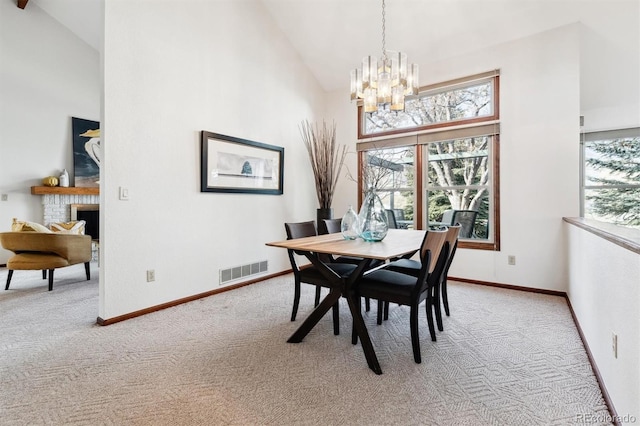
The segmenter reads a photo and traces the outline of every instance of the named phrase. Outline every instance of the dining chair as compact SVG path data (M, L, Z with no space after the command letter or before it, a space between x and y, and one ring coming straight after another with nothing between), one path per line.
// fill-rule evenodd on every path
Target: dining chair
M341 232L341 226L342 218L337 218L335 219L325 219L321 220L318 224L318 234L321 235L326 234L337 233Z
M375 270L363 276L357 283L355 296L358 300L362 297L369 297L373 299L377 299L379 304L383 302L389 302L410 307L410 324L411 336L414 359L415 363L421 363L420 346L418 328L418 310L421 302L426 300L426 314L432 341L436 341L435 329L432 316L433 294L432 288L440 278L448 256L448 245L446 241L447 230L431 230L426 233L420 250L421 262L420 272L417 277L383 268ZM358 341L354 333L351 340Z
M387 220L388 228L391 229L398 229L398 226L395 213L394 210L390 209L385 209Z
M316 286L314 307L318 306L320 299L320 291L321 287L331 288L331 284L314 265L299 266L295 256L305 254L288 248L288 253L294 276L294 303L291 317L291 321L295 321L299 304L301 288L301 283L308 283ZM285 228L288 239L308 237L317 235L316 226L314 221L306 221L308 222L285 223ZM356 268L354 264L330 262L326 265L342 278L348 277ZM333 307L333 312L334 334L339 335L339 306L337 302Z
M439 331L443 330L442 318L440 306L440 298L442 298L442 303L444 307L446 315L450 316L446 283L448 272L457 248L458 238L461 231L461 224L454 226L449 226L446 231L446 241L449 245L449 253L442 274L441 278L436 284L433 289L434 310ZM421 268L421 262L413 259L400 259L385 265L385 269L406 274L417 277ZM388 319L388 306L385 306L384 319Z
M461 225L460 238L475 238L475 223L478 215L478 211L472 210L454 210L451 221L451 225Z

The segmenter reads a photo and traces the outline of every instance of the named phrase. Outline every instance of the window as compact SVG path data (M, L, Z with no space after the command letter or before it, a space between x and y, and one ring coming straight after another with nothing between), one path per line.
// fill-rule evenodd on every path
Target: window
M491 134L440 141L429 142L424 145L425 171L426 215L428 226L438 226L458 223L462 225L460 239L491 244L493 249L496 238L491 231L495 226L496 198L494 194L496 186L493 182L495 178L494 153L497 149L497 135Z
M583 217L624 226L640 229L640 128L634 128L610 131L587 133L583 135L582 148L582 204L581 209Z
M414 160L414 147L395 147L397 148L375 149L364 152L366 165L362 174L363 189L371 187L377 188L377 193L386 209L393 210L399 228L413 227L414 209L414 183L415 179Z
M497 102L495 101L497 92L497 72L493 72L423 88L418 96L405 102L405 111L393 112L388 110L365 114L361 108L359 115L361 123L359 127L359 137L387 135L410 131L466 124L482 121L493 120L497 118Z
M498 72L492 72L433 86L422 91L416 99L407 102L406 111L398 114L389 112L365 114L360 110L359 126L364 134L359 134L361 141L358 145L360 168L359 179L361 194L370 183L370 172L386 177L374 184L386 208L398 210L408 225L414 225L418 229L458 222L463 225L459 247L495 250L499 250L499 147ZM373 135L386 137L373 139Z

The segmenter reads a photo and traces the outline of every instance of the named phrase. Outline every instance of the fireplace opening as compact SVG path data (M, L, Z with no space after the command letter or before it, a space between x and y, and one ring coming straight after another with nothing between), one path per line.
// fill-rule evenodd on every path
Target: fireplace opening
M83 220L86 222L85 227L85 234L91 236L93 240L99 240L99 204L71 204L71 220Z

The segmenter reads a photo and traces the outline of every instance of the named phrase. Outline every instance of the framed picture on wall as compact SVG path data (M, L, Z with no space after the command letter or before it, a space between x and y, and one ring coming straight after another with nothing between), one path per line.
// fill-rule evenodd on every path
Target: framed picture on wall
M79 187L99 187L100 164L101 158L100 122L72 117L72 136L74 167L74 186Z
M201 131L201 192L249 193L279 195L283 193L284 148L263 143L205 131Z

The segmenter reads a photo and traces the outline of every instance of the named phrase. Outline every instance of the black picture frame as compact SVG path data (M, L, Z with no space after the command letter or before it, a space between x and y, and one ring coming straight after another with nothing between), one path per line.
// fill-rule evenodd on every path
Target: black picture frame
M201 135L201 192L236 193L243 193L277 195L283 195L284 153L284 148L263 143L202 130Z
M102 155L100 133L100 123L96 121L72 117L72 142L74 166L74 186L79 187L99 187L100 171L100 163Z

